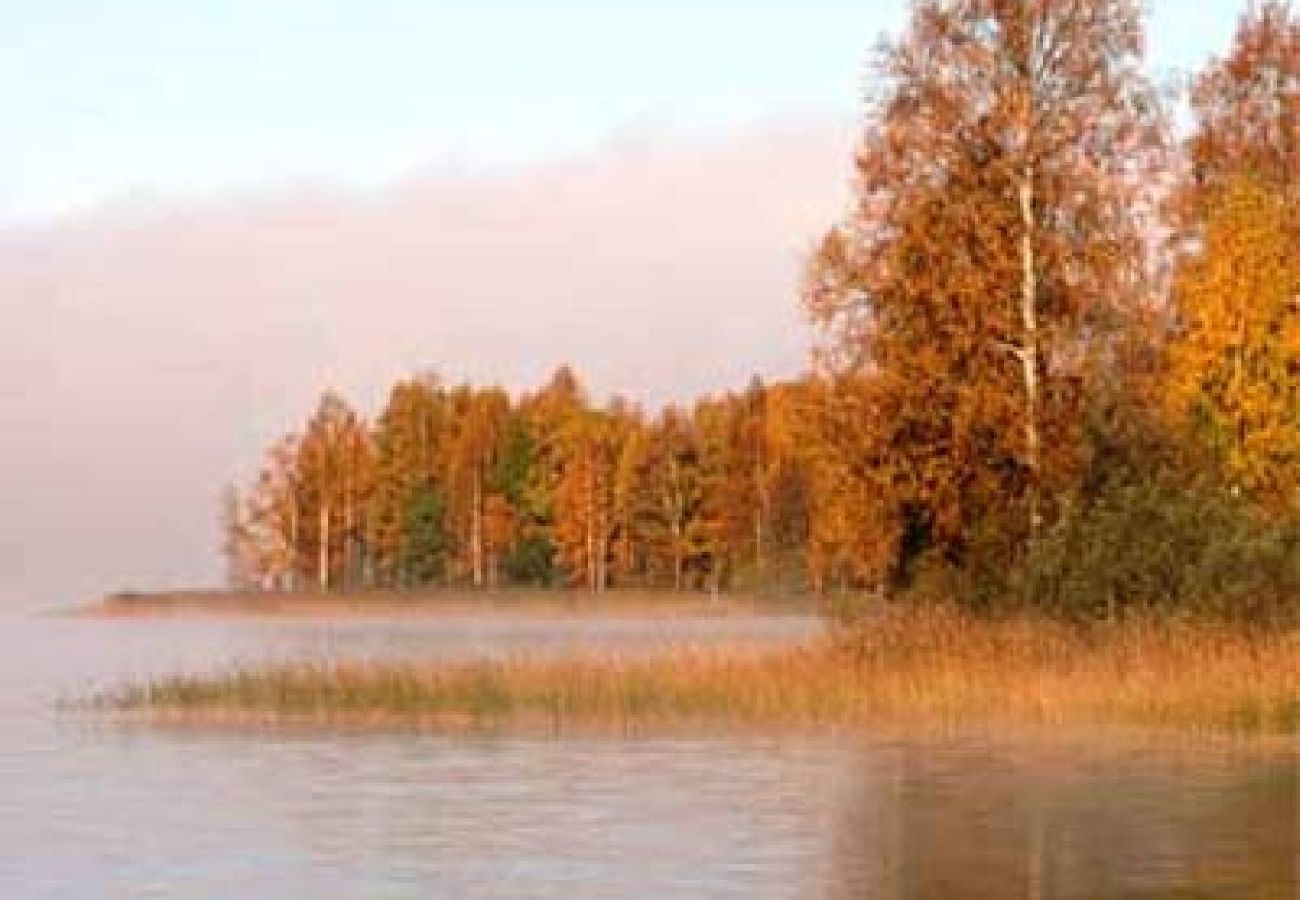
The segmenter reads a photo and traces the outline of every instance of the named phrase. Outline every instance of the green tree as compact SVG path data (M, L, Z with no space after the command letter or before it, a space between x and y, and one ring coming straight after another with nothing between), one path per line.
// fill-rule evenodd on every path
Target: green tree
M369 520L369 541L377 583L386 586L404 586L404 566L409 538L407 515L415 494L444 478L444 458L447 453L449 421L445 392L436 377L430 375L400 382L394 386L374 429L375 473Z
M443 579L446 574L448 554L451 546L445 523L446 505L443 496L434 483L426 482L412 491L407 500L403 523L404 540L401 560L402 584L413 587L423 587Z

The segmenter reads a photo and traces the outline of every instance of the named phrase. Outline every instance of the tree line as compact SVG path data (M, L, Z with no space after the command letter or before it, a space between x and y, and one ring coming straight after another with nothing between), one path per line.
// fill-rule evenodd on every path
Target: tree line
M825 334L814 373L789 383L751 387L649 416L622 399L595 408L568 369L525 396L417 379L397 386L373 427L329 394L303 432L275 446L256 485L228 503L228 553L238 580L259 586L562 583L594 589L630 584L681 588L782 587L938 595L983 607L1022 603L1087 616L1174 605L1266 616L1298 604L1300 571L1300 19L1288 1L1251 2L1229 48L1196 76L1187 95L1191 125L1175 140L1167 101L1144 73L1144 18L1136 0L915 0L905 32L877 48L850 213L821 240L809 263L801 301Z
M541 389L513 398L501 389L445 384L431 374L396 384L376 421L370 425L336 393L326 393L301 433L284 437L270 452L250 489L227 493L227 549L232 584L246 588L416 588L434 584L575 586L598 592L615 585L701 590L803 584L809 549L827 542L810 499L824 474L807 439L816 386L810 382L766 386L756 377L745 391L701 400L688 409L671 404L652 418L622 397L596 406L572 370L562 366Z

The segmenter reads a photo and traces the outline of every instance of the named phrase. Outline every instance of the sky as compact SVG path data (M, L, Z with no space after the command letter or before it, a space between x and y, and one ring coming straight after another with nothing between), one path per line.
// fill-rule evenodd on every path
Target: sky
M0 70L0 344L0 491L10 513L0 519L0 604L72 603L106 591L216 582L216 511L223 482L248 476L265 444L298 424L323 388L338 388L371 414L394 379L424 368L517 389L539 383L559 362L574 362L599 396L618 390L651 404L745 383L751 372L782 378L803 368L811 336L797 309L795 284L807 249L847 204L851 153L872 43L905 22L905 2L613 2L250 0L216 2L45 0L2 4ZM1155 0L1151 7L1150 66L1161 81L1175 81L1225 47L1245 0Z

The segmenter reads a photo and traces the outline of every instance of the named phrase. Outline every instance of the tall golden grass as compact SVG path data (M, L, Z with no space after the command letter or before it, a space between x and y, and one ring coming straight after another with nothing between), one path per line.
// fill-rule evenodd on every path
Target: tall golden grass
M1300 727L1300 632L1253 633L1221 626L1153 621L1081 628L1044 620L988 621L945 610L889 612L871 622L811 643L780 649L682 647L644 658L591 654L569 659L521 658L438 664L337 663L239 671L214 677L169 677L109 698L110 706L181 721L337 721L477 726L530 721L595 725L700 722L752 725L954 724L984 722L1169 726L1258 733L1286 732Z

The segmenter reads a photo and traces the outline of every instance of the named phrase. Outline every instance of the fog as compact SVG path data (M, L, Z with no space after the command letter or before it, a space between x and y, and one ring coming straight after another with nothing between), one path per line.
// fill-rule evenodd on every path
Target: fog
M9 514L0 519L0 604L73 604L112 590L219 583L218 500L223 483L248 476L267 442L298 426L324 388L338 388L368 415L377 411L392 380L420 370L517 389L537 385L562 361L574 364L598 398L617 391L649 405L743 384L754 372L775 379L803 369L811 339L796 298L800 269L818 234L842 212L847 202L853 132L845 123L776 124L710 138L626 138L593 155L506 172L433 169L378 190L360 191L315 184L278 185L256 192L184 201L121 198L79 216L0 232L0 298L5 314L0 340L0 491Z

